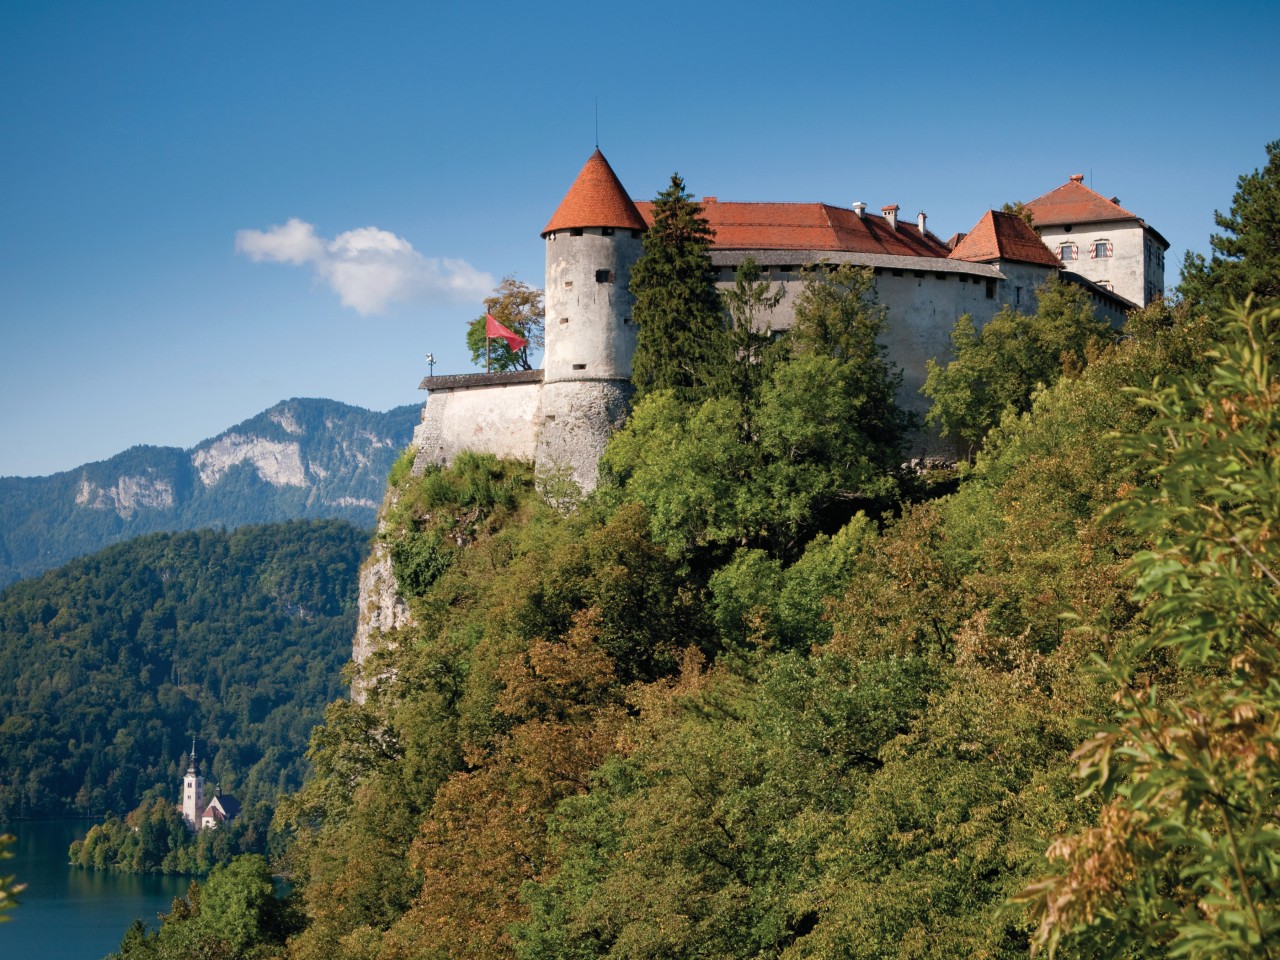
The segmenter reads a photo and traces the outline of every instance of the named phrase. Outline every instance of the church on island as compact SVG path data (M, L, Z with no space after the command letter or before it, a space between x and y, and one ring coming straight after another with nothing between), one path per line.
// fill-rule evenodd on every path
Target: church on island
M1072 175L1063 185L1025 204L1037 227L1010 213L988 209L971 230L943 240L929 230L925 212L904 220L897 204L884 205L876 215L861 201L845 207L821 203L737 202L702 197L703 214L715 233L710 255L720 289L732 289L736 267L752 256L781 298L777 307L760 318L763 333L789 330L806 265L856 263L873 271L877 300L888 310L883 336L889 360L903 371L898 403L922 415L928 406L921 392L929 359L947 360L954 323L967 313L979 328L1006 306L1033 313L1038 289L1052 276L1084 289L1099 317L1113 323L1162 295L1167 241L1139 217L1085 185L1083 175ZM633 201L601 152L595 149L541 233L545 246L545 352L542 370L427 377L421 382L429 397L415 435L415 473L469 450L534 462L540 475L570 476L584 492L595 487L598 459L611 432L625 420L629 409L631 362L637 340L629 273L642 252L642 236L652 221L652 204ZM939 438L921 435L914 455L948 454Z
M181 802L177 806L188 828L197 832L208 829L214 829L237 817L240 807L234 796L219 793L215 787L211 795L206 796L204 778L197 773L195 745L194 739L189 762L183 781Z

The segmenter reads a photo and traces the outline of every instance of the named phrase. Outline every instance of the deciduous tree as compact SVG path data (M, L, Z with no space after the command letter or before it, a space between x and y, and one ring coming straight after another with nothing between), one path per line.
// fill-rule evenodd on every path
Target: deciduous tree
M485 364L487 355L489 369L496 372L532 369L529 359L529 349L541 349L544 345L545 321L543 291L529 286L508 274L490 296L485 298L486 314L490 314L501 324L527 340L525 347L513 351L503 338L495 338L486 342L486 315L481 315L469 323L466 337L473 364Z

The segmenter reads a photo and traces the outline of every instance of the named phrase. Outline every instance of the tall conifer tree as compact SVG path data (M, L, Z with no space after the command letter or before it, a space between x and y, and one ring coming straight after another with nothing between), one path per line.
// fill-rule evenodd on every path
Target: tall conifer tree
M631 372L638 399L646 393L670 388L683 400L696 401L711 395L724 370L727 342L722 305L716 291L709 250L714 233L678 174L673 174L669 187L656 197L653 208L654 222L644 237L644 252L631 271L631 289L636 298L634 317L640 330Z
M1266 145L1268 162L1263 168L1239 177L1229 215L1215 211L1215 223L1225 232L1210 236L1212 255L1208 258L1189 250L1183 264L1180 293L1195 306L1220 310L1233 300L1242 301L1251 293L1261 301L1280 299L1280 143L1279 139Z

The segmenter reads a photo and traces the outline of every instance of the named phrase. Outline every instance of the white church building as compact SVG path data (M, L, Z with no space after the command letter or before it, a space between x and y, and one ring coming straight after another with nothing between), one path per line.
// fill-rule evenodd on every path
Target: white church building
M183 781L181 802L178 807L188 828L194 831L214 829L238 815L240 807L235 798L230 795L219 793L215 788L210 796L206 796L204 779L197 771L195 744L193 740L189 762Z

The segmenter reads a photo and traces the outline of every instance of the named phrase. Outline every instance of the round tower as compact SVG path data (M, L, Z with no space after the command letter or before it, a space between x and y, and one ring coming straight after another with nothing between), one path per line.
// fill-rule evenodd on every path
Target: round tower
M632 318L633 298L629 288L631 268L641 254L645 221L598 148L588 160L542 233L546 243L545 309L546 341L543 366L542 417L536 456L540 475L562 474L572 478L585 492L596 486L597 462L610 433L624 421L629 410L631 363L636 343L636 328Z

